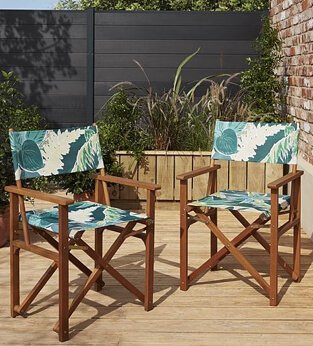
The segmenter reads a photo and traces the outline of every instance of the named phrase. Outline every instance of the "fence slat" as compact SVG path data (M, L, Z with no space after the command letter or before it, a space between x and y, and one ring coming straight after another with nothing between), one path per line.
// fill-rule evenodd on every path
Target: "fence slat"
M180 189L179 185L180 185L178 180L176 180L176 176L185 172L191 171L192 169L192 156L175 156L175 162L174 160L175 165L174 180L174 199L179 201L180 197ZM191 179L188 183L188 195L191 199L192 183Z
M193 178L193 182L192 197L193 200L206 196L207 192L207 187L209 174L205 174L200 176ZM194 169L210 165L211 160L209 156L194 156L193 159L193 169Z
M153 183L157 182L156 181L156 156L152 156L148 155L150 156L143 156L139 162L138 179L141 181ZM139 199L146 199L146 189L139 188L138 191L138 195Z
M247 187L248 191L250 191L264 193L265 183L265 164L254 162L250 162L248 163L247 178Z
M159 200L173 200L174 196L174 156L170 156L166 155L167 156L158 156L157 159L157 183L162 185L161 186L161 190L157 192L158 201Z

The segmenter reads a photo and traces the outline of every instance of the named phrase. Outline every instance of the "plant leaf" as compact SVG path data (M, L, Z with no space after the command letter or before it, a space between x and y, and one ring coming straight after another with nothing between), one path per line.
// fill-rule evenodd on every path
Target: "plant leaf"
M179 93L181 84L181 76L182 68L200 51L200 48L198 48L195 52L185 58L179 65L176 71L173 87L173 91L177 94Z

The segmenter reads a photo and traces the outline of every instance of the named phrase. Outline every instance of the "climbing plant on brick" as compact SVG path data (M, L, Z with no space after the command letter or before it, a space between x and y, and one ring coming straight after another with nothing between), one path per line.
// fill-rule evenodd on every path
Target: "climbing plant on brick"
M286 121L286 112L284 111L285 97L285 84L282 77L277 76L277 69L281 63L282 57L281 49L282 43L278 35L277 29L271 26L269 18L265 17L263 20L263 24L261 32L255 43L255 48L258 54L256 57L247 59L249 68L241 74L241 82L242 86L246 91L245 101L253 107L251 109L254 114L250 120L272 122L279 122Z

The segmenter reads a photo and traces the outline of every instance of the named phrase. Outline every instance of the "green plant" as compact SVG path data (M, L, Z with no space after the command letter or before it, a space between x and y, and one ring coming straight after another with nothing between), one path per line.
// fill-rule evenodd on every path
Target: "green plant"
M188 119L191 109L191 104L194 99L193 93L198 86L202 84L205 79L198 83L187 93L182 87L182 73L183 67L199 52L198 51L186 57L177 68L172 87L168 90L160 92L154 89L144 69L139 62L135 61L144 74L147 84L145 88L139 87L131 82L123 82L119 83L114 87L119 87L123 86L128 94L128 98L129 102L132 106L132 113L139 117L139 121L141 128L146 135L145 137L151 139L153 149L162 150L181 149L186 140L186 134L188 123Z
M214 77L205 77L187 87L182 87L182 81L183 67L200 51L198 50L183 60L177 68L172 87L168 90L159 92L154 89L144 69L139 62L135 61L145 75L147 83L146 88L141 88L130 82L120 82L115 87L124 87L127 93L129 102L133 107L133 113L139 121L141 128L153 142L152 148L159 150L207 150L211 149L215 119L234 120L244 120L250 113L250 108L243 100L244 92L238 84L238 74L230 75L221 75ZM205 92L199 93L199 87L205 88Z
M124 89L119 89L108 101L105 105L101 116L97 122L99 132L101 147L104 159L110 164L113 163L112 158L116 150L125 150L133 153L136 159L140 158L144 150L150 148L152 144L151 137L144 132L141 126L139 114L133 107L131 103L131 95L128 96Z
M170 10L201 11L210 11L214 10L219 11L242 11L265 10L270 6L268 0L218 0L214 1L200 0L153 0L149 1L145 0L115 0L111 1L107 0L61 0L56 4L56 9L63 9L82 10L93 7L99 10Z
M213 78L207 78L204 80L208 85L206 92L201 96L197 102L191 103L192 107L189 111L188 136L188 141L186 141L186 150L211 150L213 142L213 138L215 123L217 119L231 121L245 121L251 114L250 105L244 101L245 90L241 88L238 82L239 73L230 75L226 74L216 76ZM197 99L195 94L196 88L192 88L190 92L192 101Z
M102 114L97 123L102 154L106 173L114 175L121 176L123 170L121 165L115 160L115 152L118 150L125 150L132 151L138 159L147 145L142 135L142 131L136 126L136 116L132 111L132 107L129 103L124 90L120 90L112 96L105 105L102 110ZM92 176L93 172L79 172L60 177L55 179L56 184L67 191L67 193L81 194L84 193L93 193L95 186Z
M248 119L254 121L279 122L283 122L287 120L287 116L282 112L285 101L285 85L282 79L277 76L276 71L282 59L281 48L281 41L278 36L278 30L270 26L270 19L266 16L263 20L263 24L261 32L255 43L255 47L258 53L256 58L247 58L249 69L243 72L241 76L241 83L246 92L245 101L251 105L251 109L254 114Z
M6 185L15 184L15 179L13 169L11 149L9 139L9 129L11 128L18 131L25 130L34 130L43 128L44 124L44 121L36 106L30 106L26 104L23 94L18 90L19 84L18 78L11 72L1 71L2 80L0 83L0 206L6 205L8 202L8 195L4 192L4 188ZM41 188L46 185L47 180L44 178L36 178L32 184L33 188Z

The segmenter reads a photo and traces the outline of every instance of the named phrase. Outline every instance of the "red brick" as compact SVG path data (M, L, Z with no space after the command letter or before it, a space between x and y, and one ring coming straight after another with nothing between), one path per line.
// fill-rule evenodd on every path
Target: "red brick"
M302 0L302 11L306 10L309 6L309 4L308 0Z

